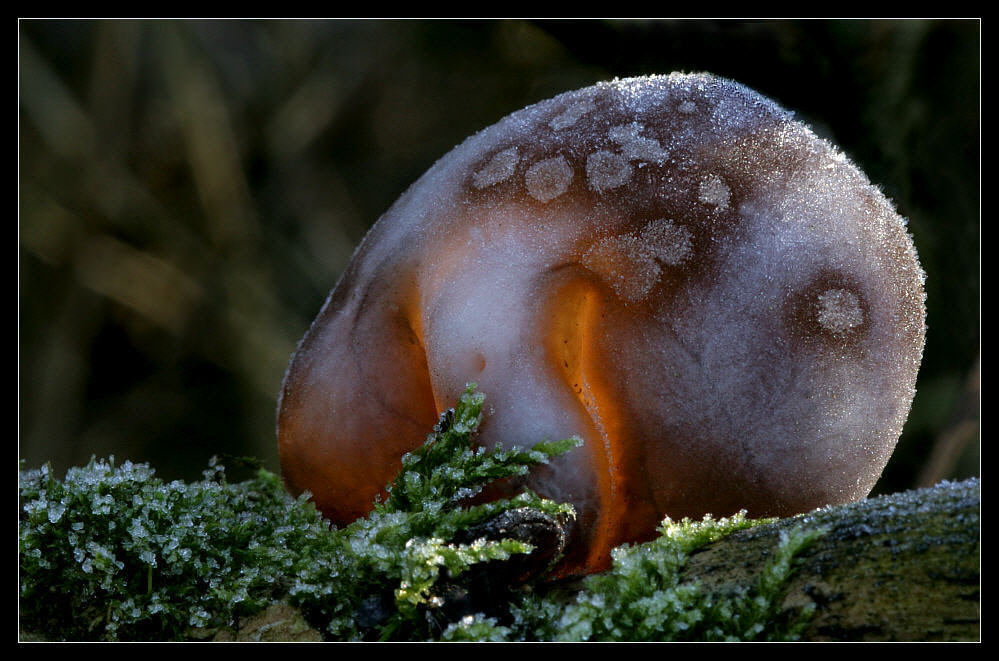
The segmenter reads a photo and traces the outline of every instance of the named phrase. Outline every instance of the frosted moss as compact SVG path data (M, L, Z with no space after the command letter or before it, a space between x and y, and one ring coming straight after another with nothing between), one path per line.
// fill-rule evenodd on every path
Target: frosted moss
M785 639L798 631L777 608L794 557L815 535L794 533L781 544L753 589L722 600L704 595L696 585L680 582L679 572L692 551L727 534L759 523L742 518L664 523L655 542L615 550L613 570L587 579L581 591L570 596L542 585L504 595L489 587L490 614L460 608L473 594L453 591L454 579L474 567L530 551L523 543L507 539L455 543L456 534L509 509L527 507L558 516L570 510L527 493L509 500L467 507L463 500L491 481L519 474L578 445L578 439L536 444L532 449L475 450L470 441L481 420L483 397L469 388L455 408L445 413L424 446L407 456L386 500L369 516L339 530L331 529L306 499L289 497L277 476L260 469L249 482L228 483L223 467L213 462L199 483L161 482L149 466L95 460L57 480L47 468L20 472L21 630L44 634L48 640L165 640L222 636L279 600L295 607L328 640L610 640ZM110 511L97 513L89 507L97 493Z
M527 599L514 610L519 623L539 640L574 641L695 641L794 640L805 627L813 614L812 606L790 614L781 607L784 591L793 573L793 559L823 534L821 530L798 528L782 535L779 544L751 587L724 596L703 591L698 584L681 580L681 572L692 552L727 535L766 522L749 520L741 513L733 517L715 520L709 516L698 522L687 519L676 522L666 519L660 529L659 539L640 545L619 547L613 551L613 566L610 571L587 578L582 589L569 601L563 595L551 594L542 599Z
M71 469L63 480L55 479L47 467L20 473L21 518L19 527L21 628L57 640L171 640L193 636L192 629L237 628L241 620L284 598L330 639L422 639L439 635L449 623L446 594L437 586L477 565L528 552L531 547L511 539L451 542L459 532L510 509L531 508L561 517L572 510L525 492L511 499L472 506L464 500L493 480L515 476L578 445L577 439L538 444L531 449L475 450L470 441L480 422L483 397L469 389L454 410L449 410L421 448L407 456L386 502L378 504L371 515L339 530L331 530L305 496L295 499L286 493L279 477L261 469L251 481L229 484L222 466L213 462L202 481L162 483L148 466L95 460L85 467ZM98 511L91 507L95 499L103 505Z
M278 477L262 471L248 483L227 484L222 467L213 463L200 483L162 482L148 466L126 462L118 466L111 458L68 470L64 480L56 480L47 468L20 473L21 518L19 532L22 628L70 640L173 639L189 627L228 623L265 606L281 593L286 574L297 570L312 553L328 551L327 532L311 505L288 497ZM55 509L63 511L58 518L45 515Z

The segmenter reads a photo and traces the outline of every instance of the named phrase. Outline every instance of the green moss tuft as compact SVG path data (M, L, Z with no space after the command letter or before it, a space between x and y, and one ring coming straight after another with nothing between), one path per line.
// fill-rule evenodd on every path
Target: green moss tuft
M723 598L705 593L696 584L681 582L679 573L691 552L725 535L759 523L742 518L664 523L656 541L615 550L612 570L590 578L570 593L537 582L516 594L485 582L491 612L469 611L468 605L484 603L466 594L482 582L459 583L473 568L490 576L495 563L531 551L530 545L511 539L485 540L468 534L501 513L529 507L552 517L571 516L572 509L526 492L505 501L469 504L488 482L521 474L579 445L578 439L541 443L530 449L476 449L472 439L481 420L483 399L472 384L454 409L445 413L423 446L403 458L401 475L388 487L389 496L367 517L334 531L304 496L295 500L284 490L279 477L261 469L251 481L229 484L222 466L212 463L201 481L188 484L158 480L149 466L95 460L57 480L47 467L20 472L21 631L66 640L161 640L229 636L252 616L280 600L298 609L327 640L566 640L792 639L811 611L789 614L778 608L795 557L818 533L796 532L786 535L753 587Z
M571 509L526 492L509 500L472 506L463 503L490 481L518 474L578 445L577 439L539 445L530 450L474 449L471 440L481 419L482 396L471 385L454 410L447 412L423 446L403 459L403 471L390 488L390 497L369 516L341 530L332 530L305 498L291 499L276 476L262 469L250 482L228 484L223 467L213 463L202 482L164 484L148 466L92 460L86 467L71 469L61 482L46 468L20 472L21 519L20 523L21 629L69 640L156 640L184 638L192 628L238 627L240 619L258 612L277 599L286 598L332 639L432 638L448 626L437 614L443 600L433 592L440 579L458 577L471 566L529 552L531 547L513 540L449 542L456 533L509 509L530 507L553 515L571 513Z
M755 586L724 595L703 591L697 583L681 581L681 571L692 552L731 533L765 523L770 520L750 520L740 515L716 520L709 516L702 521L665 521L656 540L640 545L619 547L613 551L613 566L608 572L588 578L566 604L566 596L557 593L525 601L515 609L524 637L540 640L585 641L794 640L807 622L812 610L790 613L779 607L792 572L792 559L822 533L799 530L783 539L770 562L762 569Z
M290 587L296 569L307 557L325 554L330 546L329 533L310 503L289 498L277 476L260 470L255 479L239 484L227 484L222 466L211 465L203 481L188 484L158 480L150 467L126 462L117 467L112 459L70 469L60 482L46 468L20 472L21 521L19 530L21 628L63 640L176 639L188 628L221 626L262 609Z

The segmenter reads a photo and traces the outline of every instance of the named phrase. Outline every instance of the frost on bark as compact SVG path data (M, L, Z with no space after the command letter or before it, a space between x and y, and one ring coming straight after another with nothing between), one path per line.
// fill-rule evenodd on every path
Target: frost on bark
M827 532L797 557L795 574L787 588L784 606L792 608L814 603L817 609L802 639L828 641L899 641L980 640L980 484L977 478L958 483L943 482L935 487L874 498L845 506L827 508L735 533L691 555L683 580L698 580L705 589L723 592L752 583L757 571L775 547L780 531L799 526L823 528Z

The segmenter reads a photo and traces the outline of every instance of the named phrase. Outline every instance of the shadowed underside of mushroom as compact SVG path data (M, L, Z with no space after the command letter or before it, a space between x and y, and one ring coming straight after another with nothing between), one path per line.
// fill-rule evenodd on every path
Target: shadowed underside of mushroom
M310 491L322 512L341 524L368 513L375 497L398 471L400 455L418 446L438 416L474 380L489 399L478 442L508 447L579 435L586 445L503 489L528 487L549 498L574 504L577 513L562 574L605 569L613 546L650 537L663 517L726 515L745 508L751 516L782 516L867 496L892 453L911 403L924 340L924 278L903 218L847 158L773 102L736 83L708 75L674 74L612 81L564 94L514 113L455 148L417 181L373 227L298 348L286 375L279 406L278 437L285 480L292 491Z

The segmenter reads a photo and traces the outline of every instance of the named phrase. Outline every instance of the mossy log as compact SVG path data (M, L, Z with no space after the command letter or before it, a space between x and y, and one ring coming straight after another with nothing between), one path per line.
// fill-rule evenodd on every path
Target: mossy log
M780 532L801 525L826 529L826 533L796 558L796 572L787 589L784 606L792 608L814 603L817 609L802 639L820 641L976 641L980 639L980 484L977 478L958 483L944 482L934 487L879 497L844 506L827 508L733 534L693 554L684 571L684 580L698 580L706 589L722 592L750 584L758 568L776 546Z
M750 587L779 542L782 533L798 527L826 531L795 558L795 572L785 592L783 607L792 611L815 604L815 612L801 639L813 641L976 641L980 639L980 482L974 479L958 483L944 482L934 487L874 498L850 505L826 508L737 532L691 554L681 580L698 582L704 590L720 596ZM255 626L240 632L216 632L216 639L258 640ZM293 640L309 639L298 618L289 618L296 623ZM279 630L269 632L270 641L281 638Z

